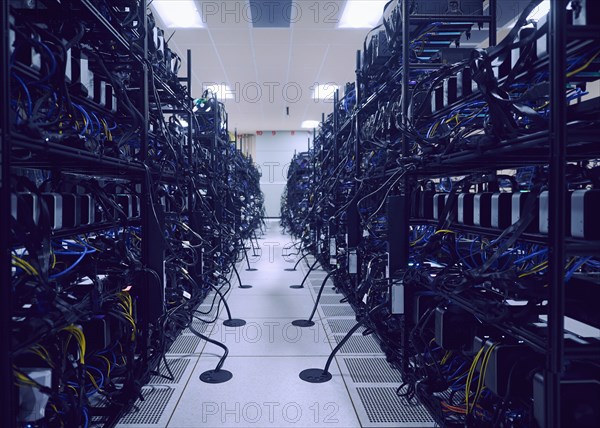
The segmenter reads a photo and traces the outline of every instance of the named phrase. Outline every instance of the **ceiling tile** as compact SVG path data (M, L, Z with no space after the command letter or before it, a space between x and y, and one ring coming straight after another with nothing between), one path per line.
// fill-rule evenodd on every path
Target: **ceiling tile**
M266 28L262 29L252 28L247 0L196 0L207 21L207 29L177 30L170 44L184 60L187 48L192 49L193 72L193 96L200 97L202 84L209 82L228 84L237 95L237 99L226 101L231 129L237 128L241 132L254 132L258 130L285 129L299 129L303 120L312 119L320 120L322 112L328 114L332 111L332 103L316 102L312 99L312 88L315 83L335 82L342 86L347 82L355 79L354 73L356 50L362 48L362 43L367 30L336 30L336 24L345 4L345 0L296 0L292 2L291 28L281 29ZM285 106L290 106L290 117L285 115ZM185 60L182 69L185 73Z
M212 45L208 30L204 29L176 29L175 34L172 36L170 44L175 43L178 45L183 46ZM172 34L172 30L171 32L167 32L166 36L167 40Z
M340 19L345 4L345 0L329 0L325 1L295 1L291 18L294 28L316 28L335 29Z
M249 37L249 28L245 27L240 28L232 29L210 29L210 35L216 46L227 46L245 44Z
M292 34L292 30L288 29L253 29L251 33L251 37L253 42L255 46L262 46L281 45L288 46L290 42L290 38Z

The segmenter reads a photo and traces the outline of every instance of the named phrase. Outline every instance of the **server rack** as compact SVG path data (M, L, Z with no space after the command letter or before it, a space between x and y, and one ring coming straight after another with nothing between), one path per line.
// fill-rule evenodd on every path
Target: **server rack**
M142 387L158 371L159 363L179 333L191 323L194 312L211 288L226 286L243 242L261 222L262 202L257 171L229 140L225 107L208 93L205 102L212 104L211 119L205 123L192 96L192 53L187 51L187 76L178 76L181 59L169 49L162 30L155 25L146 0L85 0L21 2L2 2L2 119L2 168L1 193L3 205L1 230L3 303L1 335L9 349L3 355L0 390L5 398L1 425L8 427L30 424L85 426L91 422L113 427L142 394ZM38 246L25 242L29 231L17 223L29 224L34 233L38 228L37 220L45 225L39 248L49 252L34 260ZM48 298L44 303L23 296L23 284L33 287L40 282ZM63 198L74 200L69 225L57 222L67 217L52 203ZM32 367L46 375L47 383L32 378ZM33 133L35 112L46 127ZM26 337L25 326L43 326ZM24 387L31 389L30 399L18 396ZM75 369L65 368L62 354ZM103 253L88 262L88 253ZM218 192L229 184L233 193ZM28 182L28 193L18 189ZM222 211L217 219L212 218L215 210ZM58 193L46 196L48 187ZM84 206L89 220L83 221Z
M591 336L573 340L565 335L564 315L584 317L573 308L583 308L583 301L597 291L592 286L574 298L576 285L566 284L576 271L593 283L594 268L572 269L581 259L594 260L598 255L598 242L590 236L569 237L565 219L574 213L567 188L578 189L571 174L575 165L591 171L598 156L592 124L598 118L594 101L574 103L585 83L597 81L597 54L591 47L597 38L597 21L576 24L564 1L553 2L548 20L538 22L535 48L525 53L515 51L494 64L495 79L504 83L508 78L528 89L544 83L548 91L534 107L545 119L515 135L502 129L498 111L466 115L467 119L490 118L481 125L498 127L479 134L491 136L493 143L479 142L456 149L461 139L431 141L437 128L459 118L460 107L490 92L487 82L476 76L478 86L457 97L444 91L466 63L476 66L506 47L506 43L496 46L495 2L490 2L490 16L456 16L410 13L417 1L398 1L394 12L402 18L402 27L396 27L394 37L403 41L384 57L392 71L372 74L367 67L382 58L369 52L386 51L377 40L357 55L357 82L347 86L345 97L335 103L334 112L323 124L315 146L317 153L305 155L317 159L319 150L342 153L341 164L322 168L321 183L327 183L317 198L315 213L303 223L291 218L284 223L295 233L306 223L313 227L332 215L339 231L333 237L337 247L331 264L329 251L315 253L322 263L333 270L337 288L345 293L361 320L367 318L389 360L402 372L405 383L400 391L405 397L420 397L441 425L484 424L485 410L446 406L453 401L444 395L444 385L419 359L436 368L445 355L434 361L431 346L415 344L415 331L435 329L434 345L447 352L458 352L453 340L476 341L462 346L493 355L493 343L515 343L537 365L538 375L525 386L535 404L510 423L499 416L493 422L527 426L564 426L568 423L590 423L577 420L567 396L574 393L583 402L586 396L597 396L597 390L573 389L573 382L597 384L598 339ZM456 267L461 272L483 267L493 276L508 268L459 255L465 242L503 242L510 238L507 248L538 246L550 255L534 273L550 284L550 292L538 294L548 303L538 310L548 321L535 328L537 318L491 317L494 287L486 290L482 277L477 281L480 297L449 281L448 286L425 277L428 271L434 278ZM419 24L458 24L470 21L489 23L491 48L470 53L478 56L476 62L466 59L457 65L414 61L420 37L413 29ZM496 215L495 223L473 221L473 198L489 200L500 192L498 174L507 169L523 175L531 164L543 172L542 182L550 225L546 232L528 226L503 208L506 196L514 197L512 205L525 204L526 196L505 194L481 206L490 216ZM492 325L492 346L471 331L472 322ZM352 247L370 263L357 263L358 271L354 273L350 256ZM373 317L368 310L386 300L388 311ZM535 195L527 206L521 205L520 212L537 212ZM457 251L458 257L442 253L435 248ZM577 112L584 112L584 119L576 123ZM457 218L470 212L470 222ZM472 373L477 373L482 363L476 361ZM588 368L573 374L580 363ZM566 99L565 88L570 88L570 102ZM519 35L527 41L527 29ZM459 195L465 204L457 208ZM455 2L466 7L474 2ZM528 114L513 116L520 121ZM395 40L387 33L388 44ZM540 275L548 265L547 276ZM598 321L586 318L593 326ZM529 62L525 68L518 61Z

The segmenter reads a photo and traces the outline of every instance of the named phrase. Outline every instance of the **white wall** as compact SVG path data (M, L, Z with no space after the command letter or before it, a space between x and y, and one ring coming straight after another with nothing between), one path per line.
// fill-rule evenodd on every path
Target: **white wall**
M280 217L280 205L282 193L286 185L288 167L295 152L305 152L308 148L308 139L310 138L312 146L313 131L295 131L294 135L289 131L275 131L275 135L270 131L263 131L263 135L256 135L256 149L254 161L262 172L261 183L261 188L265 195L266 217Z

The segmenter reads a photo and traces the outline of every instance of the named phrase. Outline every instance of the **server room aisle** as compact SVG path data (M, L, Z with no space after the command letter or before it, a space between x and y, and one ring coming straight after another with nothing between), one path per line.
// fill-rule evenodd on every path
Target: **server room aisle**
M326 274L321 268L313 272L303 289L290 289L289 284L300 284L307 269L306 264L296 271L283 271L293 266L297 256L285 257L281 251L293 241L281 232L278 221L269 221L267 232L259 242L261 249L254 258L250 249L250 263L257 271L247 271L245 262L238 265L243 284L254 285L249 289L239 289L236 282L227 299L233 318L242 318L248 323L241 328L225 327L222 323L227 317L225 311L220 312L219 322L206 326L199 322L194 322L194 327L229 347L229 355L223 367L233 373L233 378L224 384L208 384L199 380L200 374L215 367L223 351L216 346L200 340L189 331L184 331L171 347L167 358L176 378L173 382L157 377L144 389L145 401L139 401L134 411L122 419L119 426L124 428L269 427L328 427L343 428L366 427L421 427L434 426L421 406L408 404L394 393L401 379L389 366L374 339L359 332L348 341L331 365L332 381L320 384L306 383L299 378L299 373L306 368L323 367L332 349L354 324L354 313L348 304L340 304L341 295L335 293L328 282L312 328L298 328L291 324L294 319L306 319L310 315L318 289ZM207 310L211 307L206 300L199 310Z

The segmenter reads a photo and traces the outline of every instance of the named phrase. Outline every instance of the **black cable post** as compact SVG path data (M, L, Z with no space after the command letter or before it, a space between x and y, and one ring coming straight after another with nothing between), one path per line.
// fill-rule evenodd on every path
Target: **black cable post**
M298 264L303 260L310 254L308 253L307 253L301 257L296 263L293 268L286 268L283 270L288 271L296 271L297 269Z
M257 257L256 251L257 247L256 247L253 239L251 235L249 239L250 241L251 247L253 254L254 257Z
M360 327L366 322L370 315L387 304L387 301L374 308L353 326L350 330L332 351L329 356L325 366L323 369L316 368L304 369L299 375L300 378L305 381L311 383L323 383L331 380L332 376L329 370L329 368L334 357L339 350Z
M227 357L229 352L227 347L223 344L204 335L198 332L190 325L189 328L192 333L202 339L223 349L224 353L214 370L209 370L202 373L199 377L200 380L206 383L210 383L214 384L223 383L229 381L233 377L232 373L222 368L223 365Z
M214 289L221 299L224 304L227 313L228 319L223 322L223 324L229 327L240 327L246 324L246 321L242 319L238 319L232 318L230 309L225 299L223 294L221 293L219 289L209 282L206 283L213 289ZM230 284L226 279L225 280Z
M243 284L241 278L237 269L234 261L233 265L233 269L236 276L239 284L238 288L245 289L253 288L252 287L252 285Z
M315 325L314 321L312 321L317 309L322 293L327 282L330 277L336 270L332 270L332 271L328 273L322 282L312 311L310 316L309 316L308 320L301 320L303 319L293 321L292 324L298 327L310 327Z
M362 326L366 319L365 317L355 324L330 354L324 368L323 369L313 368L303 370L299 375L300 379L310 383L323 383L331 380L332 376L330 372L328 371L331 363L335 355L338 351L357 330Z
M318 263L318 260L315 259L315 261L311 267L309 269L305 275L303 280L301 284L299 285L291 285L290 288L299 289L304 288L304 284L307 279L309 275Z
M247 268L244 270L249 271L256 271L259 269L253 268L250 265L249 258L247 252L246 247L243 247L246 261L247 263Z

